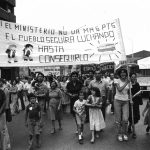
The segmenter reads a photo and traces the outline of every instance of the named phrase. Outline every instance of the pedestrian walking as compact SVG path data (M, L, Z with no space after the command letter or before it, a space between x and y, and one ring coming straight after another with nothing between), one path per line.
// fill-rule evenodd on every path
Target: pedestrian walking
M89 106L89 115L90 125L90 129L92 134L91 143L94 143L95 141L95 135L97 139L98 137L99 139L99 132L100 130L105 128L106 125L105 124L104 118L101 110L102 106L102 98L100 96L100 92L98 88L97 87L93 87L91 90L91 96L90 94L87 100L87 104L85 105Z
M33 145L33 140L35 135L36 141L36 146L39 148L41 146L40 139L40 135L41 127L40 129L41 121L41 109L40 105L36 102L36 97L32 92L29 96L29 102L31 102L27 105L26 109L25 118L25 125L28 129L29 133L29 145L28 149L30 150Z
M83 144L83 133L84 125L86 117L85 108L86 100L84 98L84 94L81 90L79 93L79 99L75 101L73 110L75 111L75 115L77 123L78 133L78 139L80 144Z
M143 118L145 113L146 113L144 120L144 125L147 125L146 130L147 134L150 130L150 98L149 96L149 100L148 100L146 105L142 113Z
M80 80L79 82L78 76L78 72L75 71L71 73L71 78L69 82L68 82L66 87L67 91L68 96L69 94L70 102L70 111L73 116L75 120L77 126L77 124L75 116L75 111L74 113L73 108L75 101L79 98L78 95L79 93L82 88L82 84ZM78 131L75 132L78 133Z
M109 103L109 98L108 100L109 96L109 93L108 82L104 80L103 80L101 72L97 70L96 72L95 70L95 79L90 82L89 85L89 89L93 88L91 87L95 87L99 88L101 95L103 101L101 111L102 109L103 116L105 120L106 108Z
M117 137L118 141L124 141L122 140L128 141L128 137L127 133L128 127L129 109L129 91L130 87L129 84L130 82L127 77L128 77L127 70L122 68L118 72L118 76L119 78L114 80L114 83L116 88L116 92L114 100L115 119L115 121L117 129Z
M132 110L133 108L133 116L134 124L137 124L140 119L140 105L144 104L143 103L141 94L139 94L134 97L132 97L133 105ZM137 77L136 73L131 73L130 76L132 86L131 91L132 96L133 96L139 92L140 90L140 86L138 82L137 81ZM134 134L131 136L134 138L136 138L136 133L134 133L132 125L132 116L131 103L129 103L129 118L128 133L132 133Z
M66 87L67 85L67 81L66 83L67 79L65 75L62 79L62 82L60 82L61 88L60 88L62 92L62 108L64 113L68 112L67 111L68 105L70 104L70 100L68 94L67 96L67 91Z
M58 120L59 128L59 130L62 130L61 119L62 121L62 113L61 109L62 101L62 94L60 89L58 88L57 87L57 83L54 81L52 81L50 85L51 87L49 91L49 106L50 112L51 126L52 124L51 130L51 134L54 134L56 130L55 129L55 120Z

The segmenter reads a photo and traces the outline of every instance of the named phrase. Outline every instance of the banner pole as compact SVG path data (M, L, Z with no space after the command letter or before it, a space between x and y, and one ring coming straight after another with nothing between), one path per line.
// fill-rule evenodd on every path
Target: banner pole
M132 123L132 131L133 129L132 134L132 138L136 137L135 136L135 131L134 118L133 105L132 95L131 90L131 84L130 77L129 76L130 72L128 64L127 65L128 79L130 81L129 84L129 100L131 101L129 101L131 105L131 109Z

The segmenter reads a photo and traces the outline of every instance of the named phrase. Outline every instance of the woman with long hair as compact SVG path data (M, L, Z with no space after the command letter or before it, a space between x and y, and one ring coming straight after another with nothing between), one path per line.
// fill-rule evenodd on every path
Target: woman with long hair
M117 130L117 137L118 141L124 141L122 140L128 141L128 137L127 132L128 126L129 110L129 87L130 89L129 83L127 70L121 68L118 72L118 79L115 79L114 83L116 88L116 93L114 99L114 107L115 119Z

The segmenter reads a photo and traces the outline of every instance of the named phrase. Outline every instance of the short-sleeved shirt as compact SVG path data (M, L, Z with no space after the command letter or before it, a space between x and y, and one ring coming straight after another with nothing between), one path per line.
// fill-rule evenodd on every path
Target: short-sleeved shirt
M92 80L89 85L90 90L92 87L96 87L99 88L101 95L102 96L106 96L107 91L108 87L108 82L107 82L103 80L100 81Z
M41 108L39 104L37 103L35 103L33 107L30 103L27 107L26 110L26 111L29 115L29 119L32 119L38 121L40 118L39 113L41 110Z
M124 101L128 101L129 99L129 93L128 95L129 88L129 84L127 84L125 88L124 88L120 93L116 87L116 90L115 99ZM124 82L123 82L119 79L115 79L114 82L115 84L119 84L120 88L121 87L126 83Z
M86 100L80 101L81 100L77 100L74 104L74 106L76 110L80 115L85 113L85 106Z

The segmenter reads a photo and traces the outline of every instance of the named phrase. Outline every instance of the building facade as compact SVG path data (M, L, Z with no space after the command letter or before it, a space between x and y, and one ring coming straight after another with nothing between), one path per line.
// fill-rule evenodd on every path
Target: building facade
M14 22L15 24L16 20L15 12L14 10L16 6L16 1L14 0L0 0L0 20L8 21L10 22ZM8 80L14 80L16 76L19 76L19 68L17 67L9 68L11 67L0 67L0 77L3 78L7 79Z

